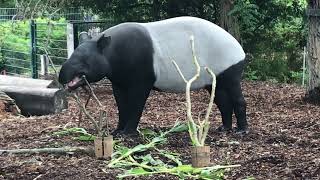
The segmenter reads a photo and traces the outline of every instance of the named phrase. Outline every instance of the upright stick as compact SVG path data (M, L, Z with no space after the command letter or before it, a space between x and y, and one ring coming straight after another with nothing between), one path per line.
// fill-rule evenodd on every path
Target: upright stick
M208 106L204 120L202 122L199 117L198 120L198 124L196 124L194 120L193 120L191 108L192 106L191 102L190 91L192 83L200 77L200 72L201 68L195 53L194 41L194 37L192 35L190 41L191 42L191 46L193 58L193 63L195 64L196 68L196 73L190 80L186 80L186 79L181 71L181 70L177 64L174 60L172 61L179 74L183 80L186 84L186 91L187 111L187 115L190 138L194 146L204 146L205 139L208 133L209 127L209 116L211 112L215 95L216 79L215 75L212 70L205 66L205 70L212 76L212 90L210 98L209 106Z

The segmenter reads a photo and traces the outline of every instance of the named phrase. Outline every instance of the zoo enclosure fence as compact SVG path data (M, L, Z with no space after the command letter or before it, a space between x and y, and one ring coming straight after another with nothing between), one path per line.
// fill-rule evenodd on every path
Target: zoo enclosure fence
M2 40L0 37L0 69L2 74L26 77L39 78L49 78L55 73L54 69L60 70L59 69L61 65L70 55L78 45L78 36L80 32L84 31L97 33L118 23L110 21L85 22L79 19L73 19L61 22L57 21L29 20L15 20L14 15L16 10L13 8L0 8L0 30L5 30ZM55 68L49 65L48 59L46 55L48 55L55 66ZM77 13L66 14L75 18L81 17Z

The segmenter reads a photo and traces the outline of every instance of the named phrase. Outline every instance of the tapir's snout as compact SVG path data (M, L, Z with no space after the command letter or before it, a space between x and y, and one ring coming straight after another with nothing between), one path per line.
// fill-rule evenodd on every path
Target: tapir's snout
M78 70L74 68L67 63L64 63L59 73L59 75L58 79L59 83L63 85L67 90L74 90L81 86L83 86L85 82L82 76L86 74L78 72Z

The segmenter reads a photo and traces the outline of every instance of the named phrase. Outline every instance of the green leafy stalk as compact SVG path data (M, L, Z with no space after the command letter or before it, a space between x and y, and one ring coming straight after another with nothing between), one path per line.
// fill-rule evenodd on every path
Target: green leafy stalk
M75 127L71 128L66 128L60 131L52 133L55 135L61 136L70 135L77 135L77 137L72 138L77 140L84 141L93 141L95 138L95 136L89 133L83 128L80 128Z
M179 132L185 129L185 126L179 122L177 120L175 124L169 131L167 131L165 132L160 134L160 136L154 137L149 143L145 144L140 144L131 149L128 150L124 153L120 155L121 156L111 161L108 165L108 167L112 167L119 162L124 159L128 157L137 152L142 152L155 147L158 144L160 144L166 141L166 140L165 136L170 133L175 132Z
M189 177L190 178L201 179L212 180L214 176L215 178L213 179L222 179L223 175L223 173L218 173L217 171L224 169L238 167L240 166L238 165L221 166L219 165L211 167L199 168L195 168L190 165L180 165L180 166L169 168L161 166L162 167L152 167L156 170L152 171L148 171L143 168L140 167L134 168L128 171L124 174L117 176L117 177L121 179L126 177L139 176L144 176L165 173L178 176L181 178Z
M158 149L156 146L166 141L166 136L170 133L185 131L187 130L187 125L176 121L174 127L167 131L158 133L158 134L151 130L144 129L139 131L144 137L144 139L148 141L148 143L135 146L132 150L119 144L114 145L118 151L114 153L113 157L118 157L108 163L108 167L126 168L132 168L126 171L116 177L120 179L128 177L132 177L152 175L159 174L168 174L172 175L177 176L181 179L189 178L196 179L203 179L207 180L218 179L223 179L225 169L234 167L238 167L240 165L222 166L217 166L201 168L195 168L190 165L183 165L180 158L178 154ZM142 155L136 156L136 152L144 152L152 149L157 150L156 157L151 154ZM171 160L175 165L165 163L164 161L160 160L160 156L161 157Z

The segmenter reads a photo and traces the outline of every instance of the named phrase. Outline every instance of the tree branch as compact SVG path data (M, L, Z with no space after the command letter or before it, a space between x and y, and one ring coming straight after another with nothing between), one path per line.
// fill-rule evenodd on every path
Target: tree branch
M26 154L43 153L59 153L57 154L66 153L80 153L93 154L94 152L92 148L82 147L65 147L61 148L45 148L27 149L21 149L5 150L1 150L0 148L0 155L5 153L16 154Z
M193 63L195 64L196 68L196 73L191 79L187 81L183 75L180 68L179 67L175 62L176 61L172 61L174 65L182 79L186 82L186 87L187 115L189 131L190 137L194 146L204 146L204 143L209 130L209 117L212 110L213 103L215 95L216 82L216 78L215 75L212 70L205 66L205 70L212 76L212 90L209 103L204 120L202 122L200 119L200 115L199 113L198 120L198 126L194 121L192 115L192 106L190 94L190 91L192 83L199 78L201 68L195 53L194 40L194 36L191 36L190 40L191 44L193 59Z

